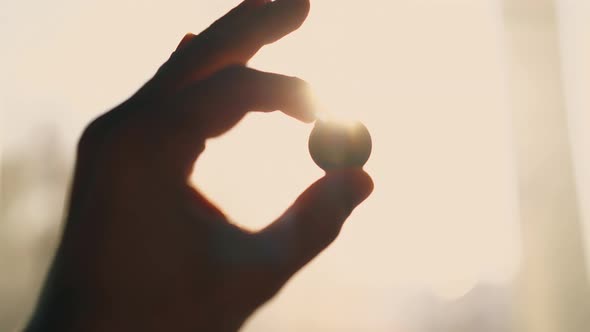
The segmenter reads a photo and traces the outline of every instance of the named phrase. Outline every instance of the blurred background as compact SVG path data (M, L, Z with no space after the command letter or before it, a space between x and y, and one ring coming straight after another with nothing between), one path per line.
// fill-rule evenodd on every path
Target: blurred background
M374 178L377 190L351 217L337 242L300 273L246 324L244 331L541 332L581 332L590 329L590 298L587 269L590 258L590 37L590 2L583 0L395 0L356 1L315 0L307 23L297 32L260 52L251 66L301 77L310 81L323 108L362 120L371 131L375 148L366 169ZM0 59L0 331L16 330L28 318L57 243L73 165L76 141L87 122L126 99L157 71L186 32L200 32L239 1L56 0L0 2L0 35L4 47ZM252 114L227 135L213 141L198 162L193 182L238 224L258 230L281 213L312 182L323 174L307 154L307 139L311 128L279 114Z

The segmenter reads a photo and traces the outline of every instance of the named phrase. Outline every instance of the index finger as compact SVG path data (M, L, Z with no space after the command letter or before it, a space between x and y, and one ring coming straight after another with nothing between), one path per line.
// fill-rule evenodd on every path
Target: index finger
M266 0L246 0L197 36L193 37L180 48L164 66L155 79L162 85L179 87L193 81L201 80L221 69L231 65L243 65L265 45L275 42L296 29L304 22L309 12L310 7L309 0L277 0L273 2Z

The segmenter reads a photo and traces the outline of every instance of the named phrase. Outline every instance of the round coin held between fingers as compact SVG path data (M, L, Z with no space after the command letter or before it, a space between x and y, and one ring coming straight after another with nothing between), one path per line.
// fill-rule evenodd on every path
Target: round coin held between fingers
M372 148L372 142L370 134L367 128L360 122L356 121L348 122L344 122L328 120L318 120L309 138L309 150L312 158L317 165L326 171L345 168L362 167L368 160L370 156Z

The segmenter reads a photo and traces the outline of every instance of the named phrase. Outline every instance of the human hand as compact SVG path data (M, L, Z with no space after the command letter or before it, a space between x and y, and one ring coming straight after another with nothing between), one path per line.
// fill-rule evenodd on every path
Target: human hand
M358 168L330 172L307 189L287 211L267 228L255 233L244 231L233 224L187 182L195 161L203 150L207 139L221 135L232 127L249 111L271 111L279 109L288 115L305 122L314 121L313 109L306 97L307 85L301 79L257 71L244 66L263 45L274 42L300 26L306 18L309 8L308 0L246 0L200 35L187 35L171 58L146 85L127 101L90 124L81 138L68 215L61 243L36 312L27 331L235 331L261 305L277 293L290 277L331 243L337 236L343 223L355 207L368 197L373 185L369 176Z

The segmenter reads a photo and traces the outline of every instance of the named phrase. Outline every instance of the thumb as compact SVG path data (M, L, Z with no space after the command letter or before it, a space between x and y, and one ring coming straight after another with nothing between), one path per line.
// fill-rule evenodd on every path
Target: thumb
M279 259L275 261L279 266L280 274L289 277L310 261L335 240L343 224L355 208L369 196L373 189L373 183L369 175L360 169L349 169L330 172L307 189L296 201L279 219L256 235L263 244L262 248L273 256Z

